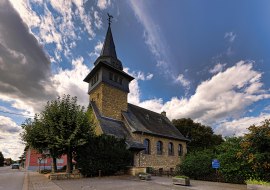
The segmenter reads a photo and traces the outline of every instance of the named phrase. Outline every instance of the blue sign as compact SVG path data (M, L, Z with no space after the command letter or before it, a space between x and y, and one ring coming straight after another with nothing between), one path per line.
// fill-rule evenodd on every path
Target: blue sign
M212 168L218 169L219 167L220 169L220 165L219 160L215 159L213 159L212 162Z

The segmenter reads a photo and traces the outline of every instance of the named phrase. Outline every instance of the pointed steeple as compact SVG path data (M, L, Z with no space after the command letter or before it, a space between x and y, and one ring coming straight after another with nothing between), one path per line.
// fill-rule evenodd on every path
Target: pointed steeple
M110 24L109 24L105 40L103 46L100 56L106 56L111 57L115 59L117 59L117 55L116 53L115 46L111 30Z
M100 62L102 61L105 62L111 66L119 70L123 70L123 67L121 61L117 58L116 49L115 51L115 46L111 29L111 19L113 18L112 16L108 14L108 28L107 32L103 46L102 50L99 57L98 58L95 62L94 64L95 66Z

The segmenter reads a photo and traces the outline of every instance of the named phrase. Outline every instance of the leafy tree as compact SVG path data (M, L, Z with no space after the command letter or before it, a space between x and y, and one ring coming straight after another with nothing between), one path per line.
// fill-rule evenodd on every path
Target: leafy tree
M82 146L79 146L76 151L75 161L77 162L77 166L81 169L82 174L86 176L94 176L98 175L98 171L101 170L103 175L110 175L125 168L128 165L130 165L132 157L130 152L126 148L126 144L124 139L118 139L112 136L103 135L93 138L89 138L87 143Z
M214 154L213 150L209 149L205 149L205 150L190 152L179 166L177 166L178 173L181 175L183 174L195 179L207 179L207 178L212 176L215 174L215 170L213 168L212 170L211 162L212 164L212 159L215 158L215 154Z
M35 149L40 153L42 153L44 149L49 149L50 153L50 155L53 159L53 166L52 168L53 172L57 170L56 159L61 156L63 152L55 143L56 140L54 135L54 129L52 128L47 127L43 121L42 117L36 114L33 120L29 119L26 120L22 125L23 131L21 134L22 139L26 144L26 148L30 147Z
M22 126L24 130L22 134L22 138L26 143L35 148L39 150L46 148L50 150L50 153L53 158L55 163L57 157L63 154L67 154L67 168L66 172L69 173L71 172L72 160L72 155L76 147L82 145L86 143L89 136L93 136L92 124L89 118L88 113L84 111L84 107L77 105L77 97L70 97L70 95L64 95L61 99L60 96L57 100L53 100L47 103L44 110L39 115L35 117L33 121L29 120Z
M4 157L1 151L0 152L0 167L4 166Z
M229 137L231 138L226 138L224 142L222 144L217 147L217 157L220 162L220 166L219 170L221 175L225 182L236 183L242 183L253 175L252 173L253 173L247 161L241 158L239 158L239 154L242 150L240 144L244 138L240 137Z
M223 141L222 137L223 136L214 134L214 133L211 127L203 125L199 123L194 122L192 119L188 118L189 119L184 118L180 119L174 120L172 122L181 133L188 138L192 140L191 141L188 145L188 150L191 151L200 150L210 148L212 148L222 143Z
M243 159L249 163L252 170L257 176L256 177L261 179L268 180L270 179L270 121L269 119L264 121L261 125L257 126L253 125L248 128L249 132L249 133L245 134L240 144L242 150L239 152L238 156Z

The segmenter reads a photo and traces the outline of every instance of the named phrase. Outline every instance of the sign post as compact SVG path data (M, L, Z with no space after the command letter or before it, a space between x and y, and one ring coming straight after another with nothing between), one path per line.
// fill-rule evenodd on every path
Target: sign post
M218 168L220 168L220 164L219 160L215 159L213 159L212 162L212 168L216 169L216 173L217 183L218 181Z

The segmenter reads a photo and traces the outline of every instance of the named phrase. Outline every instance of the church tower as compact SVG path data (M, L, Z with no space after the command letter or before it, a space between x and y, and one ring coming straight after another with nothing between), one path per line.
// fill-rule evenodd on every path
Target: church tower
M109 23L107 32L101 53L100 55L94 63L94 67L86 77L84 80L85 82L89 83L88 94L89 94L90 102L94 102L102 116L109 117L114 119L121 120L122 118L122 111L127 111L128 105L127 100L127 96L129 92L129 82L133 80L134 78L123 71L123 67L121 61L117 57L115 46L111 30L111 17L109 14Z

